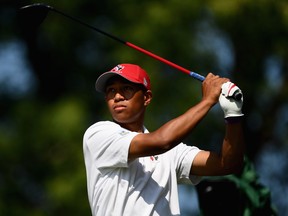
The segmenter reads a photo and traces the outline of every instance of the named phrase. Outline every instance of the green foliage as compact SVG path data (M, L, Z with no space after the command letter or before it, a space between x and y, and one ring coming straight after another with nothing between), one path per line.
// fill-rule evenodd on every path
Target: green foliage
M25 61L31 66L31 73L37 82L35 89L20 97L16 97L12 93L0 92L0 215L90 215L86 191L86 180L82 148L82 137L87 127L96 121L109 118L103 98L94 91L94 84L98 75L120 63L129 62L139 64L149 72L152 82L153 100L147 112L146 125L151 132L170 119L177 116L201 99L201 83L166 65L101 35L93 32L55 13L50 13L46 19L38 29L25 35L17 17L18 7L38 1L5 1L0 3L0 44L16 39L22 42L27 49ZM244 93L245 132L247 139L247 153L253 159L262 146L269 142L283 146L288 145L285 127L281 122L281 112L284 116L288 89L287 80L288 58L287 29L288 24L287 1L282 0L234 1L217 0L197 1L181 0L147 1L122 0L106 1L76 0L72 1L64 0L59 1L47 0L46 3L62 11L77 17L88 23L124 39L182 66L205 76L209 72L227 76L241 87ZM204 148L215 148L223 135L223 114L217 105L186 141ZM4 72L0 64L0 75Z

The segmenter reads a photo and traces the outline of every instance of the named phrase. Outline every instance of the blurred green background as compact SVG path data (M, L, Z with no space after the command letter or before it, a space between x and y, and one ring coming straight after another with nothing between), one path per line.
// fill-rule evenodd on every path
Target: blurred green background
M0 4L0 215L27 215L31 216L54 215L90 215L86 189L86 179L82 148L82 137L86 129L93 123L110 117L106 110L102 95L96 93L94 89L95 80L103 72L109 70L119 63L135 63L147 70L151 77L154 97L146 115L146 126L151 132L167 121L179 115L201 99L201 83L181 72L147 56L84 27L55 13L50 13L44 22L36 29L28 29L19 18L18 8L38 1L10 0L2 0ZM244 91L245 135L248 156L255 164L261 181L271 189L273 202L281 215L287 215L288 176L287 172L288 138L288 0L196 0L192 1L184 0L125 0L102 1L96 0L48 0L43 2L125 40L135 44L182 66L205 76L210 72L228 77ZM185 141L191 145L196 145L204 149L218 149L223 135L223 113L217 104L198 127ZM180 190L181 206L186 215L197 212L197 206L191 204L196 199L181 199L187 195L187 190Z

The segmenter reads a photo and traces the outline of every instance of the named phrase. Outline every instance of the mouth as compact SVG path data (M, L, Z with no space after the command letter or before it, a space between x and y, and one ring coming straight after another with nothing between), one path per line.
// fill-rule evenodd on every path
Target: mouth
M115 105L114 107L113 105L113 110L117 111L121 111L127 108L126 107L125 105Z

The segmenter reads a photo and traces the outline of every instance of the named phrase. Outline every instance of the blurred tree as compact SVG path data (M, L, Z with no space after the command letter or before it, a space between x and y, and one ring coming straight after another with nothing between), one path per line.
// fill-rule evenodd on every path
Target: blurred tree
M147 116L147 127L152 131L168 120L182 113L201 98L201 83L143 54L108 39L54 13L50 13L45 21L38 28L25 30L18 18L18 9L22 6L36 2L27 0L15 1L5 0L0 2L0 45L18 43L27 49L25 59L31 76L26 82L19 80L20 85L29 85L29 79L33 79L36 85L25 94L18 96L0 87L0 215L90 215L86 191L86 180L82 150L82 137L85 130L90 124L101 119L109 118L102 97L94 92L94 82L99 74L114 67L117 63L128 62L140 64L150 73L154 97ZM160 1L147 0L143 1L125 0L104 1L78 0L71 1L65 0L58 1L48 0L44 2L88 23L138 45L182 66L205 75L210 71L228 77L240 86L244 93L245 101L244 105L247 152L252 160L267 141L277 145L287 145L287 122L283 124L283 117L287 116L287 46L288 5L285 0L229 1L222 0L192 1L185 0L181 1L172 0ZM217 105L186 141L202 148L219 148L214 144L221 140L223 124L221 118L222 112ZM0 66L0 84L8 81L6 67ZM24 73L24 68L17 67L15 60L5 64L15 64L15 74ZM9 79L17 79L13 73ZM205 125L209 125L209 136ZM0 57L6 55L0 50Z
M235 64L233 70L233 77L248 94L245 95L245 104L244 111L246 114L246 135L248 139L248 152L250 157L254 158L265 143L271 142L275 145L287 145L287 141L283 142L283 137L275 136L275 129L279 123L278 119L279 112L283 106L287 106L287 95L288 91L287 78L287 60L288 55L287 48L288 43L286 39L288 36L287 1L281 1L258 0L256 1L236 1L232 10L226 10L225 7L218 7L214 10L220 15L215 16L218 21L220 28L228 32L233 44L235 56ZM211 1L215 5L215 1Z

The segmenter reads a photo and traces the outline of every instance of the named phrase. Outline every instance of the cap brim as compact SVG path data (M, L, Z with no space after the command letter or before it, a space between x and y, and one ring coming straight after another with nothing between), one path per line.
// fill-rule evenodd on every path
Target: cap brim
M122 77L121 75L114 73L116 72L112 72L108 71L110 72L106 72L99 76L96 81L95 85L96 91L101 92L105 92L106 84L108 80L112 77L117 75Z
M107 72L106 72L99 76L96 81L95 86L96 91L100 92L105 93L107 81L111 78L115 76L118 76L123 78L130 82L135 83L141 84L143 85L142 83L131 80L126 77L121 75L121 74L110 71L109 71ZM145 85L144 87L146 88Z

